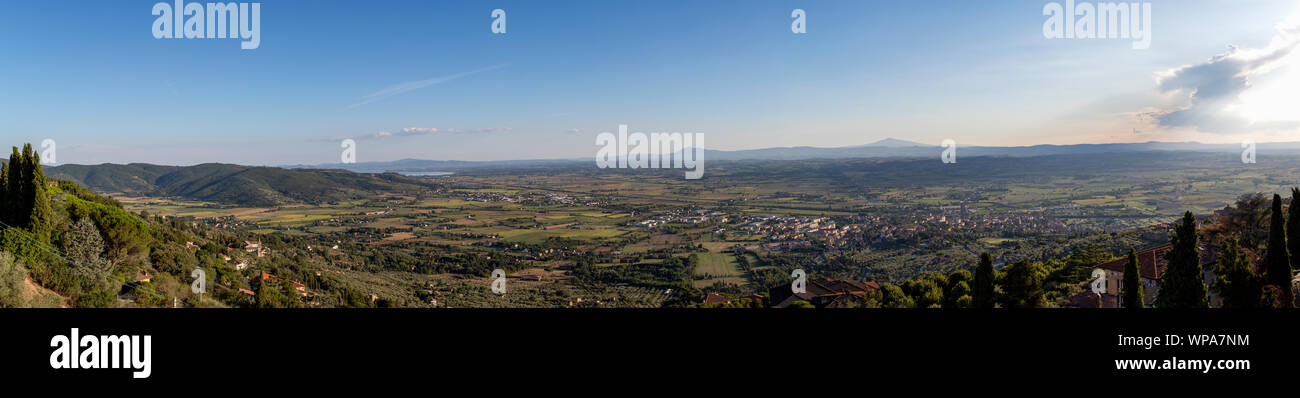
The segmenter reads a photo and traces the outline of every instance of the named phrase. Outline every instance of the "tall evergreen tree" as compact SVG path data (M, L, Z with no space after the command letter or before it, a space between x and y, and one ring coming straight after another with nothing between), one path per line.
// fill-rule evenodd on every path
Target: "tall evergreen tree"
M4 216L4 222L11 226L20 227L19 214L27 215L23 212L22 199L23 195L22 182L24 179L22 175L23 163L18 147L14 146L9 158L6 182L6 198Z
M1143 287L1141 283L1140 271L1138 266L1137 255L1134 249L1130 248L1128 256L1128 260L1124 268L1122 284L1123 290L1123 307L1137 309L1145 307Z
M1274 194L1271 212L1271 220L1265 256L1266 275L1268 283L1279 289L1279 299L1284 307L1292 307L1291 282L1291 267L1286 248L1285 229L1280 195Z
M1162 280L1162 286L1157 292L1155 306L1161 308L1208 308L1208 301L1200 261L1200 251L1198 247L1197 224L1194 216L1189 210L1184 216L1171 238L1172 249L1166 255L1167 265Z
M19 184L22 188L22 193L20 211L16 216L15 219L19 226L26 228L30 228L30 219L35 200L35 193L31 184L34 174L34 168L33 151L29 142L23 146L21 157L21 179Z
M1219 255L1213 289L1223 300L1222 308L1255 308L1265 305L1264 282L1250 264L1248 257L1240 252L1236 238L1228 239Z
M973 296L973 306L976 308L994 308L995 296L995 277L991 255L987 252L982 252L974 277Z
M1300 188L1293 188L1291 194L1292 194L1290 203L1286 228L1287 236L1287 246L1289 250L1291 265L1292 269L1300 269Z
M0 165L0 221L7 223L9 217L8 213L10 209L8 207L9 204L8 199L8 185L7 183L9 171L9 161L7 161Z
M38 154L33 153L30 160L31 175L26 192L30 197L31 207L28 225L32 233L42 242L49 243L54 224L54 214L47 193L47 185Z

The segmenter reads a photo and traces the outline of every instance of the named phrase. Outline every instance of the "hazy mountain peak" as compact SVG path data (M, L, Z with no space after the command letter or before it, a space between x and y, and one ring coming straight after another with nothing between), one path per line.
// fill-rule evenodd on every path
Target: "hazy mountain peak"
M866 147L908 147L931 146L911 141L897 139L890 137L892 138L887 138L868 144L862 146Z

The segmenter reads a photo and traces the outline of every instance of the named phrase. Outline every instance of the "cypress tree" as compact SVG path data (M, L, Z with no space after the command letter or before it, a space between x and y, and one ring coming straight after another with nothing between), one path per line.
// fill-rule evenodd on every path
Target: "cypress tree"
M1293 188L1291 194L1291 203L1289 207L1288 218L1286 226L1287 238L1287 246L1290 253L1290 264L1293 269L1300 269L1300 188Z
M1136 252L1131 247L1128 256L1128 260L1124 268L1124 272L1122 284L1124 290L1123 295L1123 307L1138 309L1144 307L1144 293L1141 281Z
M1171 238L1172 249L1166 254L1167 266L1162 279L1162 285L1156 296L1155 306L1161 308L1208 308L1208 301L1200 261L1196 221L1194 216L1189 210L1184 216Z
M32 205L28 224L32 232L40 241L48 243L53 227L53 213L47 193L46 180L40 162L39 154L31 154L31 178L28 182L27 194L31 197L30 201Z
M24 215L22 203L23 192L22 181L24 181L22 174L23 166L22 157L19 152L18 147L14 146L9 160L9 164L6 181L6 197L4 222L11 226L20 226L19 213Z
M25 228L30 228L30 223L31 213L34 206L35 193L31 183L34 177L34 171L32 149L30 143L23 145L20 165L22 166L21 177L19 184L22 188L22 194L20 201L19 213L15 216L16 225Z
M1255 272L1249 262L1249 258L1241 253L1236 239L1228 239L1225 244L1219 256L1213 289L1223 298L1222 308L1257 308L1265 304L1264 286L1263 281Z
M7 183L9 171L9 161L7 161L0 165L0 222L8 223L9 202L8 201L8 187Z
M1266 273L1267 281L1279 289L1279 299L1284 307L1292 307L1291 294L1291 268L1286 249L1284 218L1282 211L1280 195L1275 194L1272 205L1271 214L1271 220L1265 256Z
M978 265L974 276L973 299L973 304L974 308L994 308L995 296L994 280L995 278L991 255L987 252L983 252L980 257L980 261Z

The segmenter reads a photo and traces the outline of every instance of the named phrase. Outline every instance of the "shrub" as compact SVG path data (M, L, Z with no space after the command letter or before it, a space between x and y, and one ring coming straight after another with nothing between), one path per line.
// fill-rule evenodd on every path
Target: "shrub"
M24 286L27 275L27 270L19 262L15 260L14 256L6 252L0 252L0 307L7 308L19 308L28 306L27 300L24 294Z

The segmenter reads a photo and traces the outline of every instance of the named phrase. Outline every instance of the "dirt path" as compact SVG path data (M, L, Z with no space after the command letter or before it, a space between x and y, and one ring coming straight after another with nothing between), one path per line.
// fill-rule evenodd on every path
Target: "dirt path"
M56 296L60 298L60 308L71 308L67 300L51 290L46 289L36 284L30 278L24 279L24 294L29 298L35 300L47 296Z

